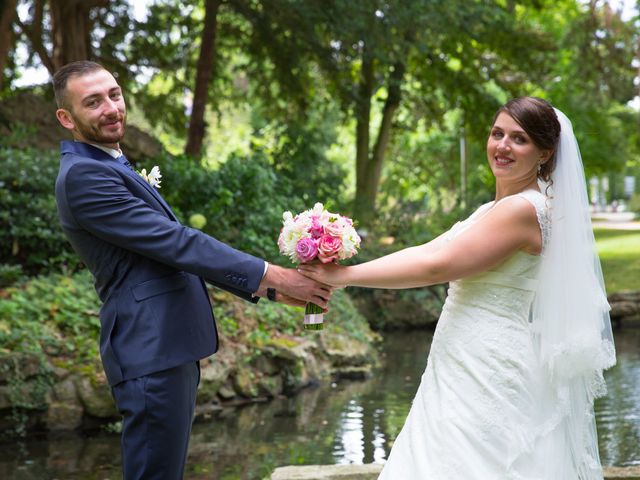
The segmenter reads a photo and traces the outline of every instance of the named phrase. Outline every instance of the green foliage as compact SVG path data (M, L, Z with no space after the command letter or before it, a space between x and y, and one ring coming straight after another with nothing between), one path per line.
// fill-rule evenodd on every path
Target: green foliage
M59 224L54 195L54 185L59 165L59 153L46 151L0 147L0 227L0 264L13 266L20 265L25 274L32 275L59 269L63 267L74 269L79 261L64 236Z
M619 12L612 10L607 3L590 2L571 8L565 8L566 17L553 25L556 29L555 36L559 45L559 50L547 81L542 85L546 91L541 93L571 118L580 147L587 174L600 174L611 171L621 171L629 160L638 156L638 114L625 106L636 93L634 83L638 72L634 64L638 54L638 31L631 22L623 21ZM548 28L553 28L550 22Z
M93 288L91 276L86 270L71 276L57 274L36 277L22 281L2 292L3 299L0 303L0 352L28 352L54 359L54 363L71 367L93 363L97 357L98 338L100 325L98 314L100 302Z
M467 182L466 207L461 203L460 142L462 115L458 109L448 113L437 128L426 122L417 122L413 129L399 132L391 146L389 154L393 161L387 165L379 195L377 220L372 227L373 237L392 236L397 248L427 242L449 228L456 221L466 216L479 205L491 199L493 182L485 157L485 151L472 142L467 146Z
M14 283L22 276L23 272L21 265L14 265L0 264L0 288L6 287Z
M328 159L328 150L336 141L337 134L335 128L338 112L325 106L313 104L307 111L306 122L277 122L267 123L269 116L262 118L255 114L253 122L258 127L256 135L252 139L254 149L261 152L268 157L278 178L282 177L286 180L281 186L288 189L282 193L293 202L287 209L295 212L311 207L318 201L324 203L327 207L346 214L345 207L349 199L344 196L344 192L348 171L343 162ZM259 112L266 113L262 107Z

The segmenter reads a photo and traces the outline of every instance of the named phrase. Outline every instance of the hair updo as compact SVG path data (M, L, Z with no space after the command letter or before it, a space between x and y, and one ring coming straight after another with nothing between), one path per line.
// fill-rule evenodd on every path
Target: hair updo
M513 99L498 109L494 118L494 124L499 114L504 112L510 116L521 126L537 147L543 150L551 150L552 154L546 162L541 167L537 176L546 182L550 182L550 178L556 163L556 150L559 140L561 127L554 109L549 102L540 98L526 96Z

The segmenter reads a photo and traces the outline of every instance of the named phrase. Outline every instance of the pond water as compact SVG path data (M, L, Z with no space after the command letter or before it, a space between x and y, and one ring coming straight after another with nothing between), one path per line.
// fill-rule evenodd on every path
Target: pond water
M185 479L242 480L265 479L279 465L383 462L389 452L390 442L400 431L425 365L432 333L424 331L387 334L381 351L382 365L373 378L365 381L350 381L308 389L291 399L277 399L267 403L226 410L210 419L197 422L194 426ZM0 479L32 480L49 479L115 480L121 478L119 462L119 438L117 434L99 433L90 436L66 434L30 439L20 443L0 445ZM618 365L606 373L610 394L596 404L601 456L604 465L625 466L640 465L640 329L626 329L616 333Z

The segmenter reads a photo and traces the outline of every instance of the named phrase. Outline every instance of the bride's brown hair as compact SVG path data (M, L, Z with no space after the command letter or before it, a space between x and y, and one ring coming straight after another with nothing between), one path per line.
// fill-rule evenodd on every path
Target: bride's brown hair
M504 112L510 116L521 126L537 147L543 150L549 150L553 152L548 160L542 164L538 176L547 183L551 181L550 177L555 167L556 159L556 150L559 140L561 127L554 109L550 103L540 98L526 96L513 99L498 109L494 118L494 124L499 114Z

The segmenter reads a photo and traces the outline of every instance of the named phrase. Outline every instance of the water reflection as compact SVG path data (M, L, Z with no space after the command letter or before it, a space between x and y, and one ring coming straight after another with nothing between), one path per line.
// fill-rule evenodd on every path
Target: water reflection
M350 400L347 404L345 410L341 415L341 420L335 444L333 450L333 455L337 458L340 463L362 463L364 460L364 439L363 408L354 400Z
M640 465L640 329L624 331L615 335L615 340L617 352L617 365L606 373L605 377L607 381L608 395L596 402L596 415L598 423L599 445L602 459L606 464L619 466L634 465Z
M194 425L187 470L184 477L189 480L250 480L267 478L276 467L280 465L383 462L403 424L425 365L432 334L426 332L388 334L382 352L384 365L371 380L360 382L343 382L304 391L294 399L280 399L224 412L214 419ZM67 479L100 480L120 478L119 453L119 440L116 435L100 434L88 438L78 435L51 436L45 439L32 439L20 445L0 445L0 478L21 480L50 479ZM627 466L640 464L640 329L628 329L616 334L618 365L606 373L610 394L596 404L602 461L606 465Z

